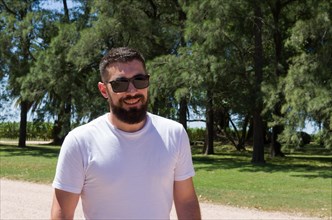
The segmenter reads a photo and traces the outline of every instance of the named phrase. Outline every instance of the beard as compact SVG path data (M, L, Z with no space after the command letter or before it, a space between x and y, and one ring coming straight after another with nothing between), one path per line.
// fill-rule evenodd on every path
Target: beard
M119 104L117 105L113 103L112 99L110 99L110 106L111 110L115 117L119 119L121 121L128 124L136 124L141 122L145 120L147 114L148 102L143 95L138 95L134 96L127 96L119 100ZM123 108L123 104L124 100L129 99L137 99L135 98L140 98L142 103L143 103L141 107L139 108L135 107L127 109Z

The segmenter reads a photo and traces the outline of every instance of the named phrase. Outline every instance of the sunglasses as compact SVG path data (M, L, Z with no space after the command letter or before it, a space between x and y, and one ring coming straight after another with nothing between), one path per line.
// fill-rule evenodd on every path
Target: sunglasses
M132 83L136 89L143 89L148 87L149 85L149 78L150 76L146 74L138 74L131 78L119 78L115 80L108 82L110 83L112 88L115 93L125 92L128 90L129 84L130 83Z

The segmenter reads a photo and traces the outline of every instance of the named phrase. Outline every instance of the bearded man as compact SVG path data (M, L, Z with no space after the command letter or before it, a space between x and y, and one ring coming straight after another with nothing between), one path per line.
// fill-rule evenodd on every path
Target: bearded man
M200 210L192 179L195 173L193 166L188 136L182 125L174 121L147 112L149 79L144 58L141 53L134 49L125 47L113 49L101 59L100 66L101 82L97 83L100 93L109 103L110 111L96 119L71 131L66 137L61 149L56 170L56 174L53 182L54 192L51 214L51 219L73 219L76 207L81 197L83 210L86 219L169 219L173 201L179 219L201 219Z

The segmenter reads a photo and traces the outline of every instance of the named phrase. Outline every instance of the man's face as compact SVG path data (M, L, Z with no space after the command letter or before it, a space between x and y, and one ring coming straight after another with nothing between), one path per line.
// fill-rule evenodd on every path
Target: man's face
M109 65L107 68L108 75L105 76L104 80L105 84L98 86L103 96L108 99L108 100L112 114L119 120L128 124L135 124L143 121L146 117L147 108L148 104L148 88L140 89L135 88L132 82L130 82L127 90L123 92L114 92L110 83L110 81L125 79L129 79L135 76L145 74L145 70L141 62L137 60L134 60L129 62L123 63L119 62Z

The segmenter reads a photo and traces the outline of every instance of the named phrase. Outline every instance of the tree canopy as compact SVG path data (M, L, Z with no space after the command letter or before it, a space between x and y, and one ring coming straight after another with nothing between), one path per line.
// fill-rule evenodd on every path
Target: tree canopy
M52 119L54 123L54 141L60 143L68 132L75 126L93 119L107 110L107 104L100 95L97 88L99 78L98 61L111 48L121 46L135 47L145 55L151 79L149 111L179 121L186 129L188 120L196 120L191 116L195 113L206 120L206 135L204 153L213 154L213 141L226 138L239 150L245 150L246 145L254 145L253 162L264 162L264 146L269 142L271 146L271 156L282 156L282 146L297 146L301 137L298 132L310 121L315 122L319 128L321 144L330 148L332 141L332 104L331 57L332 47L331 2L326 0L318 1L311 0L225 1L206 0L198 1L167 0L99 1L75 0L51 1L60 4L61 8L54 8L47 0L0 0L0 77L8 93L0 98L17 102L21 109L20 146L25 147L27 113L30 109L38 116L36 120ZM70 2L74 7L68 7Z

